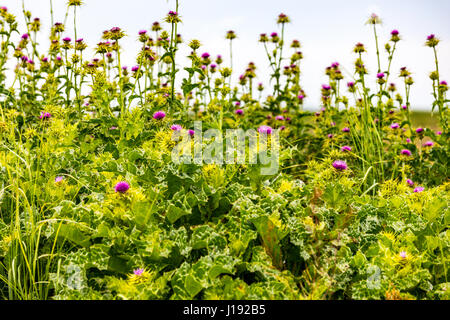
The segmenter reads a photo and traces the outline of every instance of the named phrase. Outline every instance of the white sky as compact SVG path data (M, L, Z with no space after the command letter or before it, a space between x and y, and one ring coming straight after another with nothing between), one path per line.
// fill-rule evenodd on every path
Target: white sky
M234 30L238 36L233 45L234 75L235 80L250 61L256 62L258 80L268 85L268 64L263 47L258 43L259 33L281 32L276 23L277 14L285 12L293 21L286 28L286 44L295 38L301 41L304 58L302 65L302 84L308 96L305 102L308 107L316 107L320 101L320 86L327 81L323 70L333 62L338 61L344 69L352 73L355 56L351 51L357 42L363 42L370 53L365 58L371 76L375 84L376 66L375 46L371 28L364 24L371 12L376 12L384 21L378 32L381 39L380 45L383 57L382 68L387 69L387 57L384 53L384 44L390 37L391 29L398 29L402 38L392 65L392 80L402 89L402 84L396 76L400 67L407 66L413 73L415 84L411 91L411 102L415 109L430 109L432 100L431 91L431 81L427 76L434 68L433 50L424 46L426 36L434 32L441 40L438 49L441 78L450 81L450 21L447 16L450 11L450 0L347 0L343 1L329 0L314 1L298 0L180 0L180 12L183 22L178 29L186 43L192 39L199 39L203 44L199 52L208 52L213 56L221 53L227 66L229 62L228 42L223 39L227 30ZM149 29L153 21L162 21L168 11L174 9L176 0L84 0L85 3L78 14L78 37L82 37L92 47L100 41L103 30L118 26L127 31L128 37L121 41L124 52L124 64L131 66L136 64L134 60L139 47L137 32L142 29ZM50 29L50 0L25 0L25 7L36 16L41 18L45 31ZM53 0L55 22L64 20L67 0ZM7 6L22 22L21 0L0 0L0 5ZM179 52L179 64L185 64L189 48L184 44ZM73 16L69 14L66 36L73 36ZM186 76L183 71L178 74L178 78ZM47 32L41 41L46 44ZM345 82L350 80L347 76Z

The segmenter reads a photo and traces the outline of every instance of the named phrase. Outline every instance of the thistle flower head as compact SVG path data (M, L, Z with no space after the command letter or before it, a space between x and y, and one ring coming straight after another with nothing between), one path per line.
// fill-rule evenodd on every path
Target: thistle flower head
M271 134L273 130L270 126L263 125L259 127L258 130L259 133L270 135Z
M353 149L349 146L343 146L342 148L341 146L341 151L345 152L350 151Z
M81 0L69 0L68 2L68 6L81 6L83 4Z
M63 181L64 177L62 176L57 176L55 179L55 183L59 183L59 182Z
M42 120L49 119L51 118L51 114L48 112L41 112L40 117L38 117Z
M284 116L280 115L279 115L274 118L279 121L284 121L285 120Z
M374 25L377 24L381 24L382 22L378 15L374 13L372 13L366 23L366 24L370 24Z
M128 191L130 187L130 185L125 181L120 181L122 182L118 182L115 187L115 192L124 193Z
M431 147L435 144L431 141L428 141L424 143L423 146L426 147Z
M414 183L411 179L407 179L406 182L408 185L412 187L413 185L414 187Z
M433 34L432 34L427 37L426 46L434 48L435 47L439 44L440 40Z
M424 191L426 189L423 187L417 187L414 189L414 193L419 193Z
M133 270L133 274L137 276L141 276L144 272L144 269L143 268L140 268Z
M391 38L390 40L395 43L396 42L400 41L401 40L399 35L399 31L395 29L391 31Z
M161 111L158 111L153 114L153 118L157 120L161 120L161 119L165 118L166 115L165 112Z
M236 37L236 35L234 31L232 30L228 30L230 31L227 31L225 38L231 40L235 39Z
M243 115L244 111L241 109L237 109L235 112L235 114L239 115Z
M175 124L171 126L171 130L174 131L180 131L182 130L182 126L178 124Z
M415 130L417 134L418 133L419 134L423 132L424 130L424 129L420 127Z
M353 51L356 53L361 53L366 52L366 50L363 44L361 43L357 43L355 46Z
M390 127L393 129L397 129L401 126L397 123L392 123Z
M342 132L350 132L350 129L348 127L344 127L342 130Z
M402 154L400 155L411 156L412 154L412 152L410 150L406 149L402 149L400 153Z
M168 23L177 23L181 22L181 20L178 13L174 11L169 11L168 15L166 16L165 21Z
M282 24L289 23L290 21L289 17L286 14L282 13L280 14L279 14L277 22L278 24Z
M269 39L266 33L262 33L261 35L260 33L260 37L259 42L265 43L269 41Z
M335 161L334 161L332 165L336 170L343 171L347 169L348 167L346 162L341 160L337 160Z

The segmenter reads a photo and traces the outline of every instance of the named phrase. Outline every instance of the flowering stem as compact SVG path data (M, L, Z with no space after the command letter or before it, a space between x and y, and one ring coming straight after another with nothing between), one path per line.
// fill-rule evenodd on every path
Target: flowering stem
M53 10L52 0L50 0L50 11L51 19L51 23L52 27L54 25L54 21Z
M376 24L373 24L374 28L374 32L376 44L377 55L378 65L378 73L382 72L381 71L380 56L379 50L378 39L376 29Z
M391 65L396 48L396 46L397 42L394 42L393 50L392 51L388 59L389 61L388 68L386 74L386 81L384 90L386 90L387 87L390 74L390 71Z
M118 72L119 78L118 82L120 93L119 100L119 104L121 111L121 118L123 121L124 113L123 93L122 80L122 69L121 64L120 51L119 40L115 40L117 41L117 52L118 68Z

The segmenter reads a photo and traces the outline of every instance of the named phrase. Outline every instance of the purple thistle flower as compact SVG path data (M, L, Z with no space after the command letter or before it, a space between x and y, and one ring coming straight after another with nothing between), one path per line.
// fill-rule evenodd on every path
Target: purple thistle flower
M206 52L204 53L203 53L201 57L204 59L208 59L210 56L210 54Z
M29 38L29 34L27 33L24 34L20 37L24 40L30 39Z
M431 141L426 141L428 142L425 142L423 146L426 147L431 147L435 144Z
M144 269L143 268L140 268L133 270L134 275L139 276L140 276L144 273Z
M350 129L348 127L344 127L342 130L342 132L350 132Z
M408 254L404 251L401 251L403 252L399 252L401 253L399 254L402 259L405 259L407 255Z
M329 85L323 84L322 87L322 89L327 90L331 90L331 87Z
M78 43L84 42L82 41L85 39L82 38L80 38L75 41Z
M417 187L414 189L414 193L419 193L425 190L425 188L423 187Z
M118 182L115 187L115 192L125 193L126 192L129 190L130 186L127 182L123 181L122 182Z
M354 82L348 82L347 85L348 88L353 88L355 84Z
M182 130L182 126L178 124L175 124L171 126L171 130L174 131L180 131Z
M279 115L274 118L279 121L283 121L286 119L281 115Z
M299 100L303 100L304 99L304 95L299 95L298 98Z
M407 138L406 141L407 143L411 143L412 142L410 138Z
M153 118L157 120L163 119L166 116L165 112L162 111L158 111L153 114Z
M436 131L436 135L442 135L442 132L440 131Z
M425 130L422 128L417 128L416 131L416 133L421 133Z
M341 146L341 151L346 152L346 151L350 151L353 149L349 146L343 146L342 148Z
M395 36L399 35L399 31L395 29L391 31L391 35Z
M71 38L70 37L66 37L62 39L64 42L71 42Z
M328 134L327 137L331 139L335 136L332 134Z
M141 30L137 33L140 35L145 35L147 32L147 30Z
M403 110L407 110L408 107L405 105L403 105L402 108Z
M441 80L440 85L444 86L447 86L448 85L446 81L442 81Z
M191 137L195 135L195 131L191 129L189 130L188 131L188 132Z
M412 154L412 152L410 150L406 149L402 149L401 152L402 155L411 156Z
M118 128L115 126L113 126L108 129L110 130L115 130Z
M266 134L270 135L271 134L273 130L270 126L263 125L259 127L258 130L259 133Z
M332 166L336 169L342 171L347 169L348 167L346 162L341 160L337 160L333 162Z
M385 77L385 74L383 73L378 73L377 76L378 79L381 79Z
M41 119L45 119L43 120L51 118L51 114L48 112L41 112L41 114L39 118Z
M390 127L393 129L397 129L401 126L397 123L392 123Z
M271 37L274 38L278 36L279 35L275 32L273 32L272 34L271 32Z
M133 66L132 68L132 72L137 72L139 70L139 66Z
M63 176L57 176L55 179L55 183L57 183L61 182L64 178Z
M243 115L243 113L244 113L242 109L237 109L235 112L235 114L239 115Z
M414 187L414 182L410 179L408 179L407 178L406 183L412 187L413 185Z
M431 40L435 38L435 36L436 35L432 34L428 36L427 39L427 40Z
M280 127L279 130L281 131L285 130L286 127L284 125Z

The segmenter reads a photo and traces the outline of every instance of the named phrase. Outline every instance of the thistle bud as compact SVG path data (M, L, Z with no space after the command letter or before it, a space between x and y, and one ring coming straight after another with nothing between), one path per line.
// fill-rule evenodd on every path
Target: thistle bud
M196 39L192 40L191 40L189 44L189 47L194 50L197 50L201 45L200 41L198 40L194 40Z
M356 53L361 53L366 52L364 45L361 43L357 43L355 46L355 47L353 51Z
M425 44L429 47L433 47L433 48L437 46L440 41L434 34L432 34L427 37L427 40Z
M291 44L291 48L300 48L301 46L300 42L298 41L300 40L293 40Z
M267 34L263 33L259 35L261 36L260 37L259 42L265 43L269 41L269 37L268 39Z
M286 14L282 13L280 14L279 14L277 22L278 24L282 24L289 23L290 21L289 17Z
M236 38L236 35L234 31L233 30L229 30L228 32L227 30L226 37L224 38L231 40L232 40Z

